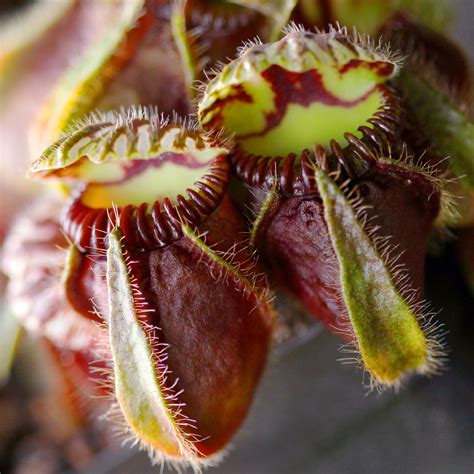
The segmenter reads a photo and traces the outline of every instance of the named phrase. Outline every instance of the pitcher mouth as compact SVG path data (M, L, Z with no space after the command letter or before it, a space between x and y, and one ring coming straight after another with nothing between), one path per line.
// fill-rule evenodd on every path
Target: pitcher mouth
M62 225L66 234L80 250L86 252L107 247L107 238L113 228L119 227L131 248L150 250L163 247L182 237L182 225L198 226L217 208L225 193L230 177L230 169L227 149L216 145L208 137L191 126L159 120L157 116L147 115L124 118L118 114L101 117L92 123L81 126L56 142L31 166L31 172L39 177L59 180L64 185L70 188L71 200L63 216Z
M266 189L272 188L284 195L311 195L317 193L317 189L314 178L315 165L332 166L333 169L342 168L350 178L359 176L368 170L372 164L376 161L376 157L390 152L391 145L396 140L401 119L401 108L399 99L391 87L387 86L381 86L380 91L383 98L383 103L370 119L366 121L372 126L362 125L357 128L360 138L349 132L344 133L345 147L333 138L327 148L316 142L313 147L306 149L301 153L291 153L285 156L272 157L247 152L237 143L232 149L230 154L233 171L246 185L262 187Z
M304 175L304 164L314 147L321 147L337 161L345 162L341 155L347 150L340 145L346 139L349 150L365 160L370 160L371 150L379 153L388 149L396 140L401 119L401 109L398 98L387 82L398 73L400 58L357 34L349 34L345 28L332 29L327 33L313 33L293 25L282 40L272 44L253 43L244 48L240 56L222 69L203 91L198 113L201 125L206 130L221 130L233 140L232 161L237 175L250 185L272 185L287 193L306 193L315 191L314 184L309 185Z

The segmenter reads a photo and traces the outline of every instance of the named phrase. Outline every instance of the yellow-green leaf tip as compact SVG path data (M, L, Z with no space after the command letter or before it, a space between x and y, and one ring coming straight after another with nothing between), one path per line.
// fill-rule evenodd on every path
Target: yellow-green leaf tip
M347 313L349 329L364 367L370 374L375 385L396 386L410 373L429 373L437 370L441 363L442 345L436 335L437 328L416 312L422 307L412 307L409 297L405 297L398 288L390 265L374 243L377 236L365 229L363 217L356 209L357 205L350 202L336 183L326 172L319 169L316 173L317 186L324 206L325 216L332 242L339 264L342 299Z

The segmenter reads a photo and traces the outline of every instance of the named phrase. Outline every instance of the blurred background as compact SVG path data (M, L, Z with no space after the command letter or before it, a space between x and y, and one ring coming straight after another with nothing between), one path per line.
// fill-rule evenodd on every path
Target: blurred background
M376 474L418 473L423 474L474 473L474 302L450 253L442 257L429 257L427 264L427 296L449 331L450 362L444 375L430 379L414 379L398 393L370 393L362 386L363 374L351 366L346 366L337 361L340 342L336 337L318 329L313 330L310 338L296 340L273 355L249 416L221 465L209 471L221 474ZM15 381L0 390L0 473L10 472L12 460L29 456L31 451L37 453L17 473L43 472L41 466L56 466L57 473L63 469L49 457L48 448L36 450L41 441L29 435L34 424L25 407L27 393L15 391ZM87 465L76 472L130 474L160 472L159 468L151 467L147 455L128 447L102 450L97 442L99 454L91 453L79 441L72 449L72 456L88 458ZM458 0L456 24L453 34L474 61L474 1ZM31 354L22 358L14 368L14 378L37 378L27 370ZM40 402L34 409L37 417L41 418L43 407ZM15 443L21 436L30 439L19 448ZM2 201L6 203L7 197L2 191ZM13 441L9 435L12 431L16 433Z

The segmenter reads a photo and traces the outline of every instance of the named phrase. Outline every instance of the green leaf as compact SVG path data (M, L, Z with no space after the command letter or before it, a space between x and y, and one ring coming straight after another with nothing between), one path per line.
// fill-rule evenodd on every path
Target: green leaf
M10 375L11 370L15 357L22 332L22 327L19 321L4 301L0 306L0 387L7 383Z
M397 289L384 259L380 254L358 218L354 208L334 181L322 170L316 172L317 185L323 201L325 216L334 249L339 263L341 290L349 318L364 365L377 383L390 385L395 384L405 375L413 371L420 372L426 371L429 358L428 343L415 315L409 304Z
M416 117L418 122L422 128L422 132L431 142L441 154L450 157L449 163L453 173L458 177L465 188L474 191L474 124L442 89L437 87L410 70L405 70L399 77L399 84L406 97L410 110Z
M45 143L57 138L63 132L92 108L96 100L103 95L104 85L115 74L117 67L112 61L122 59L119 54L121 45L125 44L128 35L134 28L142 15L145 4L144 0L122 0L118 2L104 2L104 15L116 15L114 26L86 51L84 55L67 70L59 80L54 94L43 111L45 117L42 129Z
M198 69L193 52L191 34L186 30L185 1L181 2L175 2L172 8L171 19L170 21L172 34L180 56L185 79L187 87L187 91L189 100L192 100L195 92L194 83Z
M164 453L171 457L183 456L184 458L192 456L192 448L182 437L169 405L172 398L163 386L161 376L155 363L151 339L147 334L137 306L137 288L129 273L126 256L123 251L119 231L115 230L109 235L109 248L107 252L107 281L109 296L109 313L108 324L113 362L115 396L128 425L140 442L149 449Z

